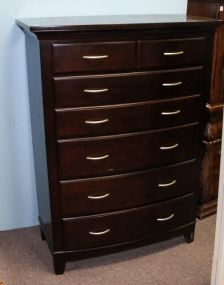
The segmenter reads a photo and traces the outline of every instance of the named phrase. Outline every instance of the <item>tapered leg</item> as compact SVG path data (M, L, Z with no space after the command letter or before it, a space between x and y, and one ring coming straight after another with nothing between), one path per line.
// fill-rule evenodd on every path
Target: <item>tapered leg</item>
M42 240L46 240L45 234L44 233L40 227L40 235Z
M53 263L54 271L56 275L60 275L64 273L65 267L65 261L64 257L58 255L54 255L53 258Z
M187 233L185 233L184 237L186 242L188 243L192 243L194 240L194 229L192 230Z

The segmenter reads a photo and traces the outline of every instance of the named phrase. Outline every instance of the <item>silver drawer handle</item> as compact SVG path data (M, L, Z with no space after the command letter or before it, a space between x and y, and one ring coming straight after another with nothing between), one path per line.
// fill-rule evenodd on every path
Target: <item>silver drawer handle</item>
M99 196L90 196L92 195L88 196L88 199L92 199L95 200L99 199L103 199L110 196L110 195L108 192L107 194Z
M83 59L91 59L89 60L94 59L104 59L110 57L107 55L103 55L93 56L85 55L84 54Z
M175 144L173 145L164 147L166 146L163 146L159 148L162 150L168 150L177 148L179 145L180 144Z
M168 112L164 112L160 113L164 116L166 116L175 115L181 113L181 110L175 110L177 111Z
M171 56L180 55L184 54L184 51L179 51L175 52L164 52L164 55L167 56Z
M99 235L103 235L111 231L109 230L111 229L107 229L104 231L99 232L91 231L88 233L91 235L98 236Z
M158 184L159 187L168 187L173 185L176 184L176 180L173 180L172 182L164 184Z
M180 82L167 83L163 83L162 86L167 87L178 86L182 84L184 82L178 81Z
M84 89L83 91L86 93L104 93L109 91L109 89L107 88L103 88L105 89Z
M167 221L172 219L172 218L176 215L172 214L170 216L163 218L157 218L157 221Z
M101 160L105 159L109 157L109 155L103 155L105 156L91 157L86 157L87 160Z
M85 121L85 124L101 124L105 123L109 121L109 119L105 119L101 120L96 120L88 121L90 120Z

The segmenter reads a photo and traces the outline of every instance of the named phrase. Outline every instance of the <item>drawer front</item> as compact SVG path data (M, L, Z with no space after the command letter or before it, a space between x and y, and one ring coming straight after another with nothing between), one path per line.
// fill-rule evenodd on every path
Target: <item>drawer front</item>
M58 142L59 164L59 171L61 179L75 177L91 177L101 175L109 175L114 173L118 173L141 170L142 169L166 165L192 159L198 155L199 131L199 124L193 124L186 126L173 128L161 131L156 131L124 135L105 137L100 137L91 139L63 140Z
M77 107L88 106L107 105L123 103L144 101L161 98L172 98L200 94L202 89L203 69L199 67L200 68L189 68L176 70L153 72L148 72L128 74L88 76L62 77L55 77L54 79L55 101L56 107ZM165 86L164 84L169 84Z
M156 202L172 198L197 191L199 185L198 170L198 163L194 160L187 162L157 169L127 174L96 178L60 182L61 196L61 201L62 217L68 217L109 212L131 208L145 205L154 202Z
M53 44L53 69L55 73L64 72L83 72L100 71L126 69L137 68L137 57L136 42L120 42L98 43L87 43L77 44L73 43L69 44Z
M203 65L205 59L206 45L206 38L194 38L192 39L187 39L165 40L158 40L140 41L139 46L139 64L140 68L155 67L173 67L177 66L198 65Z
M199 114L201 106L200 101L200 95L173 100L174 99L153 102L125 105L84 109L79 110L73 109L58 109L56 113L57 125L57 135L59 138L74 137L87 137L100 135L115 134L139 131L162 128L183 124L192 123L199 120Z
M186 196L168 201L136 209L104 215L70 219L64 219L63 223L64 235L64 250L70 250L99 247L128 242L167 232L171 230L189 223L194 222L195 216L195 205L196 200L194 195L191 194Z

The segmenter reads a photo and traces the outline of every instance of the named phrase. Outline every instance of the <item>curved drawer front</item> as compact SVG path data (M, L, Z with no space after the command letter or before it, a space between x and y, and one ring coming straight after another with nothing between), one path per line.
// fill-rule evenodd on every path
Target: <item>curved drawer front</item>
M64 217L68 217L100 213L109 212L131 208L180 196L189 193L197 191L199 184L199 178L197 174L198 168L198 163L195 160L162 168L127 174L104 177L60 182L62 215Z
M135 104L93 108L77 110L75 109L59 109L56 111L57 131L57 136L60 138L73 137L87 137L101 135L106 135L124 133L169 127L184 124L192 123L198 121L201 107L200 100L200 95L196 96L173 100L174 99L152 102Z
M145 101L162 98L172 98L200 94L202 89L203 69L200 67L176 70L134 73L107 75L81 76L67 77L54 77L54 83L55 103L56 107L76 107L89 106L106 105L124 103Z
M147 168L156 167L191 159L198 156L199 132L199 124L193 124L182 127L179 127L156 131L131 134L115 136L94 138L92 139L61 140L58 144L59 162L59 170L61 178L82 177L91 177L101 175L107 175L124 172L135 171Z
M151 40L139 41L139 64L140 68L165 67L172 67L189 65L203 65L205 60L206 48L206 38L188 38L190 39L185 39Z
M84 72L114 70L136 68L137 66L137 55L136 42L113 42L87 43L83 43L57 44L53 44L53 69L55 73L64 72Z
M194 195L191 194L186 196L150 206L143 207L136 209L105 215L66 219L63 220L64 236L64 249L67 250L85 249L123 243L145 238L158 234L167 232L171 230L189 223L194 222L195 216L195 212L196 200Z

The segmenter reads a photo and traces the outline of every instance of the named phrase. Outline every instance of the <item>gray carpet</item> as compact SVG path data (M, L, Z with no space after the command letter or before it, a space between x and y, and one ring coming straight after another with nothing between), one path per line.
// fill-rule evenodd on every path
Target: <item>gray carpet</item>
M0 282L3 281L5 285L66 285L70 284L75 285L159 285L209 285L211 269L215 227L215 215L197 223L195 241L191 244L185 244L183 237L176 238L168 241L137 249L97 258L68 263L64 275L56 276L53 273L50 254L47 248L46 242L41 241L39 235L39 231L37 227L3 232L0 232Z

